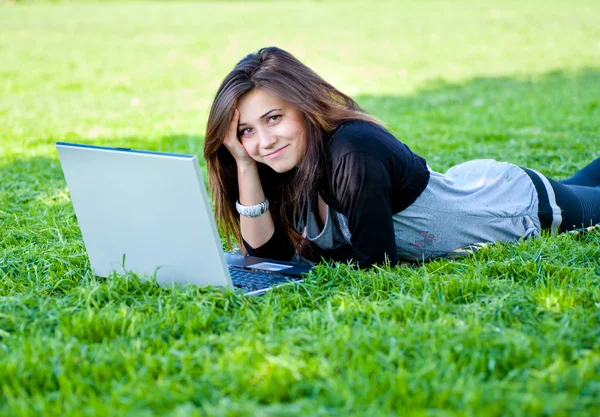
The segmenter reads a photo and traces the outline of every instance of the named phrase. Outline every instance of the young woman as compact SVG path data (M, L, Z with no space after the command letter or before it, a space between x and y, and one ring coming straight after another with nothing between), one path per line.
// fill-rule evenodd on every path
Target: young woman
M365 113L353 99L336 89L287 52L270 46L247 56L238 63L221 84L211 108L206 133L204 155L208 165L209 180L215 203L216 219L226 236L234 235L250 255L286 260L298 255L310 260L327 259L355 262L361 267L404 259L422 260L443 256L455 249L482 242L511 241L538 235L541 230L564 231L600 223L600 157L568 180L555 181L533 170L494 160L475 160L455 166L443 174L431 170L423 159L389 133L377 119Z

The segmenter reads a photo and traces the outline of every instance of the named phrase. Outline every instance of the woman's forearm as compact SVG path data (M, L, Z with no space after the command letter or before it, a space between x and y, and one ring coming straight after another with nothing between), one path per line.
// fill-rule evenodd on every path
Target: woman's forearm
M239 203L243 205L250 206L262 203L265 199L265 195L260 180L256 163L244 165L238 164ZM253 248L257 248L265 244L272 236L274 232L274 225L269 209L265 213L257 217L250 217L240 216L240 226L243 239Z

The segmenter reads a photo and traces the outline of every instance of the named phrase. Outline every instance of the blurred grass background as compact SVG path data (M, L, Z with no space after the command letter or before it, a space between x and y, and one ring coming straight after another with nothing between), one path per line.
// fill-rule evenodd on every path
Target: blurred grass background
M359 415L598 415L600 392L600 235L545 237L516 245L497 245L460 262L437 261L417 268L388 268L362 273L337 265L319 267L304 286L279 289L264 297L247 299L216 289L158 288L128 276L105 282L92 276L54 147L56 140L201 154L209 105L223 76L245 55L269 44L284 47L385 122L397 136L439 171L468 159L489 157L529 166L556 177L566 176L600 154L600 3L591 0L478 2L473 0L400 1L146 2L0 2L0 409L0 415L220 415L224 416Z

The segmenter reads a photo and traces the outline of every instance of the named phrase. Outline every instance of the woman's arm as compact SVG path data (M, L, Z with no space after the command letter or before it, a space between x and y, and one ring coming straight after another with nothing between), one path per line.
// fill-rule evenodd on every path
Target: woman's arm
M239 118L239 111L236 109L232 118L227 136L224 140L224 144L236 161L237 169L239 193L239 203L246 206L256 205L262 203L265 199L264 192L260 180L256 163L249 155L239 140L237 133ZM240 216L240 227L243 238L251 247L256 248L266 243L273 234L274 230L274 223L268 210L260 216L253 217Z
M256 162L254 161L248 164L238 164L239 204L249 206L260 204L266 199L258 173ZM252 217L240 216L240 223L241 233L244 240L251 248L257 248L263 245L273 236L275 229L272 217L268 209L264 214L256 217Z
M294 253L293 246L280 234L275 233L275 227L271 214L269 210L257 217L248 217L240 215L240 229L244 247L251 256L267 257L275 259L291 259ZM237 137L237 132L239 117L239 113L236 108L227 137L224 141L224 144L234 157L237 167L239 194L239 203L246 206L250 206L260 204L265 200L265 196L258 172L257 163L248 154Z
M272 217L269 209L265 213L257 217L250 217L240 216L240 226L244 247L249 255L280 260L290 260L293 256L295 252L293 245L288 241L286 236L276 231ZM246 166L238 166L239 200L241 205L252 205L259 204L265 200L265 197L258 173L256 162L254 165Z
M351 235L351 242L353 249L352 259L362 268L366 268L376 264L383 264L388 260L393 266L398 260L394 230L393 226L390 196L392 189L389 172L379 159L371 155L358 151L345 154L338 162L331 176L335 202L333 206L348 218L348 224Z
M429 173L425 160L414 153L385 129L367 122L353 121L342 126L335 134L329 143L327 156L329 171L328 186L328 204L347 217L351 234L351 243L353 247L353 259L361 268L383 263L388 259L393 265L398 259L392 215L403 210L414 202L425 188L429 180Z
M240 225L242 237L242 242L248 254L252 256L282 260L290 260L293 256L295 252L293 245L288 241L285 235L276 231L272 217L269 209L262 215L255 217L247 217L240 215ZM259 204L265 200L265 197L255 161L253 165L238 165L239 202L243 205L252 205Z

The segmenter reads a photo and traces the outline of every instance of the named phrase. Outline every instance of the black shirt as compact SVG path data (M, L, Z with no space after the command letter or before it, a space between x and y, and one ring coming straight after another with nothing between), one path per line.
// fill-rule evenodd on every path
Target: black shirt
M344 251L337 250L335 254L324 251L322 256L327 259L346 260L352 259L361 267L368 267L374 264L385 262L386 256L393 265L398 261L392 218L393 215L405 209L415 201L427 186L429 179L429 172L424 159L414 153L385 129L369 122L356 120L343 123L333 134L326 145L326 173L318 185L317 190L327 205L347 217L351 236L351 246ZM252 248L244 240L243 244L250 255L274 259L287 260L291 259L295 252L292 243L288 242L284 234L276 230L270 240L258 248ZM340 259L339 253L345 254Z

